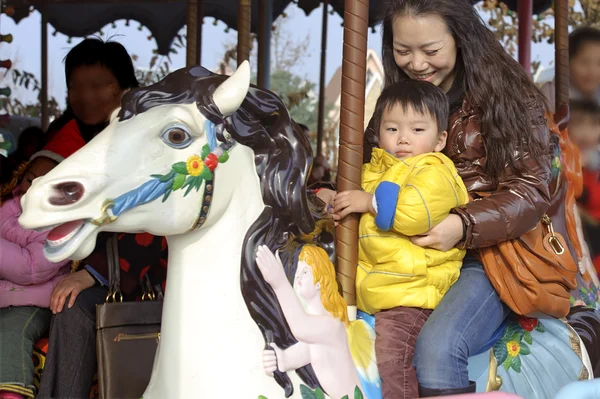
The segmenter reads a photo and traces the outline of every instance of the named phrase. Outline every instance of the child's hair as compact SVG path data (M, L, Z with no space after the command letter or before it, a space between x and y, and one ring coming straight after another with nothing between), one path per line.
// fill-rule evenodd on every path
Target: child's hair
M442 18L455 42L457 51L454 82L447 94L452 108L458 105L467 91L471 97L473 105L478 107L479 116L486 152L486 171L492 179L497 179L505 170L507 166L513 171L519 173L525 172L523 162L519 162L515 154L529 153L533 159L538 160L548 153L546 138L531 133L532 126L544 123L544 108L547 103L544 97L521 66L505 51L492 32L487 28L477 11L469 0L386 0L381 20L383 25L382 40L382 59L385 75L385 87L409 77L395 64L393 42L393 21L398 16L420 17L433 15ZM531 108L533 112L523 112Z
M335 269L326 252L320 247L313 245L304 245L299 253L298 260L305 262L312 267L314 283L320 282L321 286L321 301L324 307L334 318L338 319L348 327L349 321L347 311L347 305L344 299L339 293L336 278Z
M418 113L423 115L430 116L435 119L438 127L438 134L446 130L448 125L449 111L448 99L445 93L440 88L429 82L409 79L405 79L385 87L377 101L374 112L374 129L378 135L384 111L388 110L397 105L401 106L405 113L409 108Z
M123 90L139 87L139 83L135 75L135 70L130 56L125 48L120 43L102 40L97 38L89 38L84 40L72 48L65 58L65 72L67 87L69 87L70 78L74 70L81 66L101 65L108 69L113 75L118 82L119 86Z
M587 43L593 43L600 44L600 30L592 27L581 27L572 31L569 36L569 59L577 55L583 46Z
M573 116L576 114L581 117L583 117L592 122L600 125L600 105L592 100L578 99L576 100L570 100L569 104L571 115ZM573 120L573 118L570 119Z

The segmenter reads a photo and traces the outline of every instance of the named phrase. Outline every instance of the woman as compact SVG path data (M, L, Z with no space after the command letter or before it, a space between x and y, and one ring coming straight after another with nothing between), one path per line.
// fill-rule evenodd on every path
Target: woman
M107 270L106 249L107 233L100 233L94 252L82 262L83 268L65 277L55 288L51 296L50 308L54 314L50 329L50 336L46 360L38 398L88 398L94 374L97 368L96 353L95 317L96 305L104 302L107 292ZM107 126L112 112L120 106L121 98L125 92L138 86L132 61L124 47L117 42L106 42L96 39L86 39L72 49L65 59L69 111L53 127L54 133L42 152L46 157L59 161L69 156L83 146ZM166 277L166 240L147 234L120 234L119 239L119 249L121 272L121 290L127 300L133 300L141 295L140 281L147 273L153 284L162 284L163 291Z
M468 357L483 347L510 312L500 299L483 270L482 264L474 255L476 249L493 245L516 238L533 228L549 208L551 198L549 188L551 182L549 134L545 118L544 99L519 64L508 55L482 21L468 0L392 0L387 2L383 20L383 39L382 52L386 87L406 77L432 82L446 92L450 101L449 137L444 152L455 164L470 194L489 192L488 197L454 209L451 215L424 235L411 238L416 245L446 251L453 247L465 248L469 251L464 261L459 280L450 289L424 326L417 340L415 362L421 397L475 392L475 384L469 381L467 367ZM377 143L372 128L366 131L365 162L369 162L371 147Z

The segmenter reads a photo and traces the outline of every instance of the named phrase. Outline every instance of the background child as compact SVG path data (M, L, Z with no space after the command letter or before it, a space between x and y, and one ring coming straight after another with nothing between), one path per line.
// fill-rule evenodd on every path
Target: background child
M591 258L597 271L600 273L600 146L600 105L592 100L570 100L571 119L568 129L571 141L578 147L581 153L581 160L583 172L584 191L579 201L585 240L589 248Z
M375 315L376 340L375 345L384 398L418 398L418 385L413 363L415 343L420 330L431 313L451 286L458 278L465 251L455 248L445 252L413 245L410 238L425 233L448 216L451 209L464 204L468 201L467 191L451 160L439 153L446 145L449 108L447 97L442 90L430 83L417 80L407 80L389 86L383 91L376 105L374 123L378 136L380 148L373 149L370 163L363 166L362 191L348 191L335 194L331 200L335 220L340 220L351 212L362 213L359 230L359 264L356 279L358 309Z
M26 193L34 179L44 175L56 166L56 162L48 158L34 155L20 184L0 207L0 399L35 397L33 380L34 372L32 353L34 343L46 334L50 323L51 313L49 307L52 290L68 271L67 261L56 264L50 262L43 256L43 248L48 232L38 232L23 229L17 222L22 210L20 204L21 196Z

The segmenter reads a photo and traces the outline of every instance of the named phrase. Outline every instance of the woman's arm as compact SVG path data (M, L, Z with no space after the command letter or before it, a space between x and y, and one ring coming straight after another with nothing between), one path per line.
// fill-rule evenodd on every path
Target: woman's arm
M549 152L543 159L535 160L528 154L523 156L524 172L521 176L511 172L508 168L499 179L497 191L492 192L488 197L473 201L463 206L456 208L452 211L461 217L465 228L465 240L459 246L471 249L486 247L517 238L533 228L539 222L550 206L551 198L549 187L551 179L551 156ZM540 125L533 128L533 133L543 137L549 148L549 131L546 125Z

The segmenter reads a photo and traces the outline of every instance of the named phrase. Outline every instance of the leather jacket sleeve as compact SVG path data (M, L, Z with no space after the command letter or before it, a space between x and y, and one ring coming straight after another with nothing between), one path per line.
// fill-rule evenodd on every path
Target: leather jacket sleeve
M465 240L457 246L469 249L475 249L494 245L517 238L535 227L549 208L551 201L550 188L551 178L551 154L550 149L545 156L539 160L532 159L527 153L524 157L524 172L521 176L511 172L509 167L499 179L497 189L484 198L477 198L476 193L471 193L476 198L471 202L452 211L462 217L465 228ZM549 131L546 124L541 123L533 127L532 134L537 134L548 144L545 148L550 148Z

